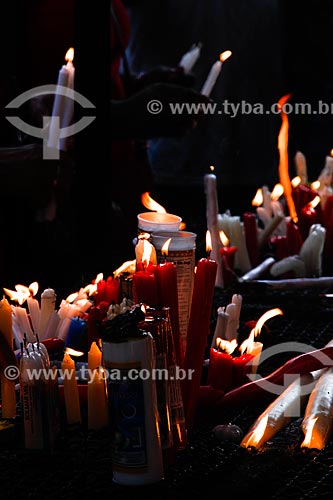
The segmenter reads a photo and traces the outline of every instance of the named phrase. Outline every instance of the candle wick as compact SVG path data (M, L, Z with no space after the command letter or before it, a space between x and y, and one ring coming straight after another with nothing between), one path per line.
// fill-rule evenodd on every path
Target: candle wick
M23 356L23 348L24 350L23 342L20 342L21 356L22 358Z
M211 250L207 251L207 259L209 259L211 255Z
M40 342L38 334L37 333L35 334L37 341L37 346L39 350L40 347Z

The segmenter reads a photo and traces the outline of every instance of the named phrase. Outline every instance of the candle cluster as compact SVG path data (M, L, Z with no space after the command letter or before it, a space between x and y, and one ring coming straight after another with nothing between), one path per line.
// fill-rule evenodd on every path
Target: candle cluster
M248 374L255 374L259 363L263 344L254 339L260 335L263 326L265 322L277 315L281 315L284 313L278 308L270 310L263 314L255 324L248 337L238 346L238 333L240 309L242 302L241 296L234 295L230 304L225 308L218 308L218 317L209 356L208 384L214 389L226 392L240 386L249 381Z

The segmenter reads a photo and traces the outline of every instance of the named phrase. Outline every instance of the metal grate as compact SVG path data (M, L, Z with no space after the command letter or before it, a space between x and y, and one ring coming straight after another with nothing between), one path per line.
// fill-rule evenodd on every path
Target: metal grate
M52 454L30 453L17 447L14 441L0 446L0 482L2 491L8 490L7 496L1 494L1 498L62 499L70 500L93 495L108 495L115 500L129 498L136 494L147 499L174 500L188 498L201 500L213 495L217 498L235 498L242 495L259 500L305 500L333 498L333 435L323 451L304 450L299 447L303 437L300 426L301 418L294 420L282 430L259 451L246 450L233 441L218 442L211 431L215 423L203 414L191 438L187 449L177 454L175 461L168 469L165 479L161 483L137 488L120 486L113 483L108 432L85 435L74 430L63 436L58 448ZM246 332L245 322L251 319L257 319L269 308L280 307L285 315L270 319L269 328L263 332L264 347L287 341L304 342L318 349L333 338L333 308L327 299L322 297L323 291L313 290L283 291L255 290L250 286L226 290L216 290L211 324L213 332L217 306L228 304L233 293L243 293L243 303L240 330L240 336ZM219 423L232 423L239 426L245 433L263 408L258 407L254 410L246 407L235 413L230 409ZM287 359L282 357L261 368L269 373Z

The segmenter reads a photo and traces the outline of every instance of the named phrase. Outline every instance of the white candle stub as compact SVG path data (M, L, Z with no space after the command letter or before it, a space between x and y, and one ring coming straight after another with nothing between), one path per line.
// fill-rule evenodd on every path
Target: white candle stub
M201 43L196 44L198 45L193 45L190 50L183 55L180 61L178 66L183 68L183 72L187 74L191 72L193 68L200 56L201 50Z

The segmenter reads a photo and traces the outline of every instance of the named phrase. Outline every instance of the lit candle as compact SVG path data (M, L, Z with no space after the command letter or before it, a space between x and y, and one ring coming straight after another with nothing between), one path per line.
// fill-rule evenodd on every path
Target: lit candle
M221 390L228 392L233 386L233 365L234 359L231 355L237 347L237 342L236 338L231 341L224 340L218 337L216 340L216 345L210 349L208 376L207 383L214 389Z
M64 395L66 408L67 424L76 424L81 423L81 413L79 397L77 382L76 377L75 363L69 354L65 352L61 366L63 377Z
M193 375L191 379L187 378L184 382L183 393L186 424L188 430L192 430L194 422L196 408L200 385L204 354L210 330L210 323L212 304L217 268L217 263L208 257L199 260L197 264L197 269L194 281L194 285L188 329L187 340L184 363L184 369L188 374L191 369ZM211 249L211 241L209 231L207 231L206 240L206 245L208 256Z
M1 374L1 386L2 408L2 418L5 419L15 418L16 414L16 404L15 381L9 380ZM13 351L12 315L12 309L6 298L3 298L0 302L0 333L4 338L10 350Z
M142 268L143 270L135 272L133 276L133 288L134 302L138 304L139 303L143 303L152 307L158 305L158 299L157 282L156 278L155 273L156 266L149 265L150 259L150 253L148 253L143 255Z
M309 384L313 381L313 377L310 373L300 377L298 376L267 408L256 420L242 440L240 445L245 448L250 447L258 449L262 447L265 443L273 437L284 427L290 423L292 419L300 414L301 407L304 405L308 396L303 389L303 385Z
M329 368L323 371L309 397L302 423L302 430L305 435L304 439L301 445L302 448L312 448L321 450L326 446L331 434L333 423L333 393L332 389L333 385L333 368Z
M223 270L222 255L220 251L222 245L219 234L218 219L219 208L218 206L217 183L216 175L213 172L215 167L211 166L211 173L204 175L204 184L206 199L206 213L207 227L210 232L212 244L211 258L216 261L217 265L216 281L215 286L223 287L225 286L223 274Z
M310 228L314 224L321 223L320 211L319 213L320 205L320 196L317 196L300 210L298 224L303 241L308 237Z
M102 366L102 353L101 349L97 344L95 340L91 345L88 354L88 369L89 375L94 370L100 366Z
M228 50L220 54L220 59L215 62L211 68L207 78L201 90L201 93L206 96L209 97L221 72L224 61L226 61L232 54L232 52Z
M219 214L218 218L219 230L223 230L228 237L230 241L230 245L237 247L237 251L235 255L235 261L234 268L244 273L248 272L251 268L251 265L246 245L244 230L243 224L240 219L240 216L231 216L229 212L223 214Z
M182 218L176 215L167 213L166 209L158 203L152 198L148 192L144 192L141 197L141 200L144 207L153 211L141 213L137 215L138 223L138 233L150 233L158 231L178 231L180 227L180 223L182 222Z
M159 263L156 267L155 272L158 294L160 305L170 308L170 316L174 341L176 356L176 361L179 366L183 366L184 357L182 339L180 334L179 321L178 289L177 280L177 269L175 263L166 261ZM168 248L172 238L169 238L162 247L162 256L168 256Z
M74 81L74 66L72 62L74 57L74 49L70 47L65 56L67 64L62 66L58 74L57 87L57 91L55 94L52 112L52 116L49 127L48 144L48 148L57 148L66 149L66 142L63 141L59 144L60 130L66 127L70 124L73 115L74 107L74 103L73 96L70 91L73 91ZM58 92L66 90L65 94Z
M220 247L219 251L221 259L221 265L224 285L225 287L230 285L235 280L234 275L235 255L238 250L236 246L230 246L230 241L226 235L223 230L219 232L220 238L221 243L224 245Z

